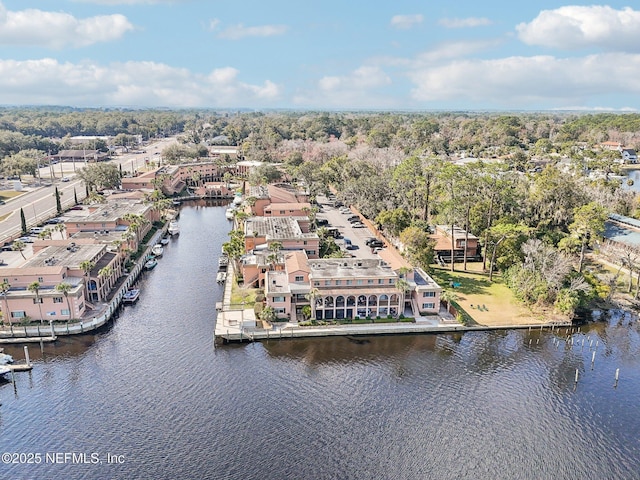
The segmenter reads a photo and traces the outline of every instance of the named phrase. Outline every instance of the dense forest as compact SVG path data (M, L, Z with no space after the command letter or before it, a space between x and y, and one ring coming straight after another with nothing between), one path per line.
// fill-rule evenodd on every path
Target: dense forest
M531 304L550 305L568 314L595 297L611 296L611 287L603 289L584 269L585 251L600 238L607 213L637 216L637 196L608 176L619 168L619 152L599 148L603 141L614 141L634 150L640 148L640 114L498 113L460 112L415 113L399 112L266 112L127 110L92 110L33 108L0 109L0 167L5 174L29 173L43 154L72 146L68 139L76 134L118 137L121 145L137 135L145 141L159 136L178 135L180 144L164 156L173 162L204 157L207 145L223 144L238 145L244 159L263 161L267 164L254 175L254 181L270 181L282 176L304 183L315 193L334 188L343 202L357 206L367 217L375 221L391 239L400 243L411 261L428 269L434 260L429 236L434 224L461 226L481 239L487 272L499 272L522 300ZM595 181L585 174L596 169L604 174ZM640 270L634 261L627 265L632 272Z

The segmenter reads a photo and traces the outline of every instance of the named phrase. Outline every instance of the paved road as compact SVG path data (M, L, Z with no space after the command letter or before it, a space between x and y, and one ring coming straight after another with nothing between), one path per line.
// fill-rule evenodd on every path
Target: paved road
M41 182L43 186L36 186L26 188L27 192L8 201L4 205L0 205L0 218L5 217L0 223L0 242L3 243L18 236L21 230L20 209L24 212L28 228L35 226L50 218L54 217L56 213L55 190L56 185L61 195L61 201L63 208L72 206L74 202L74 189L80 202L85 198L85 188L83 182L75 177L76 172L85 166L82 162L65 162L49 167L43 167L40 171ZM176 142L176 137L169 137L157 141L143 148L146 153L127 154L115 157L111 162L122 166L123 171L137 170L144 166L147 158L150 162L157 161L163 149ZM69 181L62 182L62 177L66 177Z
M356 245L359 249L347 251L359 258L368 258L379 259L378 255L372 253L371 248L365 245L366 239L376 236L367 228L353 228L347 218L353 214L341 214L337 208L331 206L329 201L320 194L317 198L318 202L322 207L322 211L318 214L318 218L323 218L329 221L329 227L334 227L338 228L344 237L350 239L353 245ZM344 240L340 239L335 242L342 247L344 247Z

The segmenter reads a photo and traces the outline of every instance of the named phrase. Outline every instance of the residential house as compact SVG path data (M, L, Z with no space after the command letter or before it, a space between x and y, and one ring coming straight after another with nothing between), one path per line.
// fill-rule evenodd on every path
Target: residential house
M0 294L0 307L3 322L12 324L40 319L45 322L68 320L80 318L85 312L86 306L84 293L85 291L83 279L79 276L72 274L71 269L60 263L34 266L28 264L19 268L1 268L0 273L3 283L9 287L7 291ZM70 286L66 294L56 289L56 286L64 283ZM28 288L35 282L39 285L37 292Z
M623 163L632 164L636 164L638 159L636 151L634 149L626 148L627 149L622 149L622 153L621 151Z
M459 260L463 258L465 250L468 259L476 259L480 254L479 238L474 235L455 225L437 225L434 232L431 236L435 241L434 251L437 256L446 261L450 261L452 246L452 234L453 236L453 241L454 259Z

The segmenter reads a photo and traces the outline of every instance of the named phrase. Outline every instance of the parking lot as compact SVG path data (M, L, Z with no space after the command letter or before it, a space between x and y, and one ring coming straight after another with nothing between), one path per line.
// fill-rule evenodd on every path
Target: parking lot
M339 211L339 207L332 206L330 200L323 196L318 196L317 200L322 209L317 216L318 219L325 219L330 223L325 227L330 228L334 227L339 230L343 237L342 239L336 239L336 243L347 253L351 254L359 258L378 258L377 254L373 253L371 248L365 244L366 240L375 236L366 226L363 228L354 228L347 218L357 214L352 212L347 214ZM350 240L355 249L346 249L345 239Z

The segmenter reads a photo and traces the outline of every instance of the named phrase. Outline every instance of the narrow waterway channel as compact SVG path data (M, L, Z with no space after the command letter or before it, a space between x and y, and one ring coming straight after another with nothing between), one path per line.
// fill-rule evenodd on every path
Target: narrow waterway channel
M512 479L637 478L640 467L640 333L637 316L619 313L572 334L531 331L479 332L460 334L290 340L213 347L215 305L223 291L215 282L218 254L230 228L224 206L184 205L180 217L181 234L168 245L157 267L140 278L141 297L137 304L126 309L110 326L95 334L62 339L51 345L29 347L35 366L33 372L16 374L16 384L0 383L0 440L3 452L19 454L0 466L0 478L129 479L425 479ZM22 347L5 349L20 360ZM614 389L615 370L620 368L620 381ZM70 458L45 454L86 454Z

